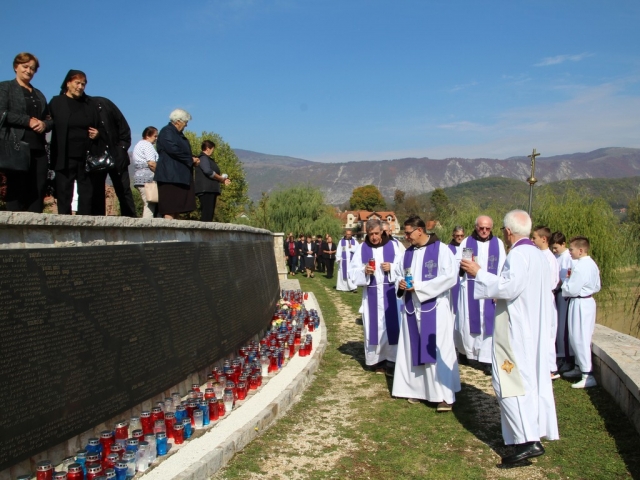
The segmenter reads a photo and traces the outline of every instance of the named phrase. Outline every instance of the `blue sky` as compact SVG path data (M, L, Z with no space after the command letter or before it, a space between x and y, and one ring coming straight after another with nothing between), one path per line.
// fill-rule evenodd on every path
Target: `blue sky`
M94 1L78 2L34 0L25 5L9 1L3 8L3 41L0 45L1 79L13 79L12 60L17 52L30 51L40 58L41 67L33 82L49 99L56 94L69 67L86 71L88 78L87 94L110 97L126 115L136 140L146 125L164 126L172 108L183 107L193 115L189 130L218 132L232 147L321 161L393 159L410 156L503 158L528 154L534 146L544 156L590 150L607 146L640 147L640 1L454 1L308 0Z

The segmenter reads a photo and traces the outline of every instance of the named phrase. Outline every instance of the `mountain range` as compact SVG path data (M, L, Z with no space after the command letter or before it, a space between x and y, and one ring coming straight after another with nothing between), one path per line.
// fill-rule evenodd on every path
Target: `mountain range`
M370 184L377 186L385 198L392 199L396 188L411 194L427 193L435 189L455 186L465 182L488 177L502 177L526 181L531 171L531 161L526 156L503 159L477 158L473 159L455 158L436 159L424 158L408 158L373 161L356 161L344 163L320 163L292 157L265 154L235 148L236 154L243 164L249 186L249 197L254 200L259 199L262 192L269 192L275 188L308 183L321 188L328 203L338 205L348 201L354 188ZM565 180L601 178L626 178L640 175L640 149L613 147L608 147L585 153L576 153L537 158L535 175L540 185Z

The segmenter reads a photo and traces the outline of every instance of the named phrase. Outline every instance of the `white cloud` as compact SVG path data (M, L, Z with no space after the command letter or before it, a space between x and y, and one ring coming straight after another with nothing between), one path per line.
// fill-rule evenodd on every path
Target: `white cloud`
M621 90L630 83L628 78L614 84L605 84L577 89L570 100L508 110L498 115L493 122L482 123L461 121L428 127L433 134L424 143L432 143L419 148L383 151L379 150L350 152L328 152L311 157L300 155L311 160L329 162L340 162L366 160L377 160L413 157L425 157L440 159L452 157L475 158L507 158L512 156L527 155L534 147L545 156L589 151L606 147L623 147L640 148L640 117L637 113L640 109L640 96L627 94Z
M595 55L587 52L575 55L559 55L552 57L547 57L543 59L538 63L534 64L535 67L541 67L555 65L563 63L568 61L577 62L589 57Z
M478 85L479 84L475 81L469 83L457 85L447 90L449 93L453 93L462 90Z

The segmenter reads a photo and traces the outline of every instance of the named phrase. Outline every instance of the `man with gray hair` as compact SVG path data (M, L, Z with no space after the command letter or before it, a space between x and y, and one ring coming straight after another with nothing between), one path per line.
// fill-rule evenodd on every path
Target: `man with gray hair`
M511 464L544 454L540 439L555 440L559 438L552 384L548 366L549 332L550 319L554 314L552 298L548 293L552 288L548 262L528 237L531 230L531 219L525 211L513 210L505 216L502 230L505 243L511 247L501 273L496 275L469 259L462 259L461 267L470 279L475 279L474 296L479 299L497 299L495 324L492 353L492 382L501 410L502 433L505 444L515 446L514 453L502 458L502 464Z
M400 325L399 320L399 303L395 293L396 269L403 257L405 249L401 244L392 241L388 236L382 234L382 222L374 218L367 221L365 226L367 234L364 242L357 246L349 268L349 279L356 286L364 287L361 308L364 331L365 362L378 374L393 375L393 367L396 357Z
M487 370L490 370L492 337L494 329L495 307L494 301L490 299L480 301L474 298L474 280L463 274L459 284L458 305L455 323L454 340L463 364L468 359L475 360L485 364ZM459 246L460 257L464 256L466 250L482 268L497 276L502 269L506 256L503 242L492 234L493 222L490 216L482 215L476 219L475 228L471 235L464 239Z
M397 243L398 241L397 239L393 237L390 224L388 221L382 221L382 226L383 234L387 236L393 241Z

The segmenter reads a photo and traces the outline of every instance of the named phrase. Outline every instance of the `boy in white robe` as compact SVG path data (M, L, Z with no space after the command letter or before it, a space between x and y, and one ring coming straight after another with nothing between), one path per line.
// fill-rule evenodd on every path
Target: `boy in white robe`
M589 241L586 237L577 236L570 240L569 252L575 263L568 276L562 284L562 293L564 297L569 299L568 315L569 339L575 354L575 368L562 374L567 378L580 378L582 379L571 387L576 388L588 388L598 385L592 373L591 340L595 326L596 314L596 303L592 296L601 289L599 268L589 255L590 246Z
M549 248L549 244L551 237L551 232L549 228L542 226L538 226L533 229L532 240L542 253L549 264L551 279L551 294L554 299L553 305L554 309L554 315L550 318L549 333L550 337L549 354L549 367L552 380L560 378L558 371L556 356L557 318L557 311L555 303L554 290L559 282L558 265L555 257Z
M565 235L561 232L557 231L552 234L551 243L551 249L555 256L558 264L559 282L554 291L557 311L557 325L556 348L557 361L560 365L559 374L574 369L574 353L569 341L568 328L568 309L569 301L562 296L561 288L566 278L574 263L567 248Z
M393 376L393 368L396 358L399 330L399 302L395 293L396 274L397 274L396 264L402 261L405 249L402 245L383 234L381 220L374 218L367 221L366 226L367 236L364 242L358 245L350 264L349 279L354 285L363 287L361 310L364 332L365 363L378 374ZM374 266L369 263L372 258Z
M405 236L412 246L405 252L402 263L396 264L397 292L398 298L402 298L401 323L392 394L396 397L405 397L413 404L423 400L436 403L438 412L447 412L452 410L456 392L460 391L460 379L456 353L453 338L453 327L454 321L449 303L449 289L455 285L459 267L452 253L447 246L439 241L435 235L427 235L424 221L413 215L404 224ZM408 287L405 277L407 268L413 276L413 285Z
M357 287L349 280L348 273L350 264L355 252L357 242L352 237L352 230L346 230L345 235L338 243L336 254L336 261L338 265L338 272L337 277L336 290L341 291L353 291L355 294Z
M498 275L493 275L473 261L462 259L461 268L476 279L475 294L477 298L498 298L492 357L493 366L492 377L494 389L500 405L503 437L506 445L515 445L515 453L502 458L502 464L513 464L545 453L540 440L543 436L550 440L559 439L552 383L549 373L548 351L549 347L548 318L553 312L549 266L542 254L528 238L531 230L531 219L525 211L516 210L506 214L502 228L505 243L511 247L502 272Z

